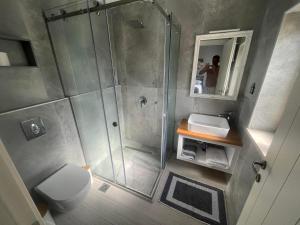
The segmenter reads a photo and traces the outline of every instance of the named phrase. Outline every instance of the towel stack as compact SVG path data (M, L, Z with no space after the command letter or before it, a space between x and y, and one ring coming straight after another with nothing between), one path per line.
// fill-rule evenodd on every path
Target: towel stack
M225 169L229 167L229 165L226 153L224 149L220 148L220 146L210 145L207 147L206 156L206 162L208 165L220 167L225 168Z
M195 160L197 152L198 146L197 142L190 141L185 143L184 143L182 152L181 156L186 159L191 160Z
M185 139L184 142L181 157L187 160L195 160L196 158L197 153L198 151L198 156L197 158L203 160L208 165L226 169L229 168L229 164L226 153L225 148L221 146L216 145L190 139Z

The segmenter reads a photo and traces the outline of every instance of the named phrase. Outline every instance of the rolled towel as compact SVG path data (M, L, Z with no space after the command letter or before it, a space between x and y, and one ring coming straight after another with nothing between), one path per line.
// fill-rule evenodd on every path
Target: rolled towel
M195 157L193 156L186 155L182 153L181 156L183 158L187 160L195 160Z
M228 168L229 166L227 156L225 150L217 147L215 146L208 146L206 152L206 163L213 166L217 166L225 168Z
M197 149L198 149L197 143L186 142L188 143L184 143L183 149L182 152L182 156L186 158L187 159L195 159L197 153Z
M197 155L193 152L185 151L183 149L182 154L182 155L195 158L196 156Z

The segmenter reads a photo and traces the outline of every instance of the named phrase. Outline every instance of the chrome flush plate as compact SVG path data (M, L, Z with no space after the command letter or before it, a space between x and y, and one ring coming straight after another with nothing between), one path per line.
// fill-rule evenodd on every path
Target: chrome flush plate
M21 122L21 126L25 136L27 140L30 140L36 138L45 134L46 132L46 128L41 118L39 117L35 117L37 118L34 118L24 121Z

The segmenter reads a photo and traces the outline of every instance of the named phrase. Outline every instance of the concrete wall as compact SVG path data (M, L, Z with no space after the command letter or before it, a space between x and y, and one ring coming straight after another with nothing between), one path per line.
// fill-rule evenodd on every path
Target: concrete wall
M34 106L0 114L0 136L7 150L23 180L28 189L30 190L51 174L67 163L73 163L80 166L85 165L85 163L78 135L69 100L67 99L57 101ZM28 141L23 133L20 123L21 122L36 117L41 117L46 128L46 134L37 138Z
M39 3L39 1L21 1L14 0L10 1L0 1L0 38L3 36L30 40L31 42L37 63L37 67L0 67L0 112L5 112L10 110L24 107L61 98L64 97L59 78L58 72L55 63L47 32L43 19Z
M20 1L14 0L0 1L0 37L3 36L29 40L31 42L37 63L37 67L0 67L0 136L28 189L31 191L33 187L50 175L66 163L74 163L78 165L84 165L85 163L78 134L69 100L64 98L64 96L48 35L42 14L39 0L24 0ZM21 122L35 117L40 117L43 121L46 127L47 133L40 137L27 141L22 131L20 124Z
M191 0L187 1L175 0L164 0L164 4L168 10L173 12L181 25L182 30L181 37L181 42L177 85L176 116L177 123L182 118L187 117L192 112L217 114L227 110L237 111L239 102L233 101L209 100L205 99L189 97L190 82L192 73L193 54L194 52L195 36L199 34L206 34L210 31L236 28L240 28L242 30L254 30L254 40L252 43L252 47L258 34L258 30L265 6L265 1L254 0L256 1L245 0L241 1L237 0L224 1L216 0L211 1L205 0ZM246 69L243 83L247 80L248 73ZM250 48L250 58L252 53ZM248 63L252 60L249 58Z
M291 13L287 14L282 24L276 43L261 90L250 122L250 128L255 129L272 132L275 132L282 116L284 112L287 101L295 81L299 75L300 67L298 63L300 60L299 50L300 52L300 45L299 41L300 35L300 12L296 13Z

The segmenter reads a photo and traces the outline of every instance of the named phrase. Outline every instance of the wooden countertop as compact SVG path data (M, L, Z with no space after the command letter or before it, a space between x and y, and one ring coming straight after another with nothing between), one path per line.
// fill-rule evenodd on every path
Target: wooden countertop
M220 143L237 146L242 146L242 142L240 137L237 131L236 130L231 128L227 136L225 137L223 137L215 136L203 133L193 132L189 130L188 129L188 123L187 119L183 119L180 124L180 125L177 129L177 133L181 135L188 136L194 138L205 140L215 143Z

